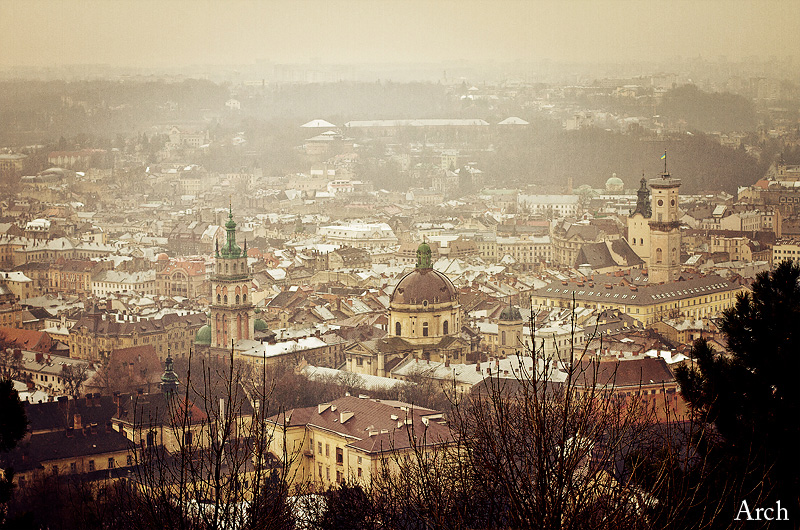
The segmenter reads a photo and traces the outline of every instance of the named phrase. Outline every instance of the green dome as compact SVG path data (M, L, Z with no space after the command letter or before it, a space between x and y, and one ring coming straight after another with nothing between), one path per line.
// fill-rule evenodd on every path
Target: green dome
M198 331L195 338L195 344L204 345L210 345L212 337L212 331L210 325L203 325Z
M254 324L254 330L257 331L267 331L268 327L265 321L261 319L255 319Z
M519 309L510 305L504 308L499 317L499 320L504 321L518 321L523 320Z

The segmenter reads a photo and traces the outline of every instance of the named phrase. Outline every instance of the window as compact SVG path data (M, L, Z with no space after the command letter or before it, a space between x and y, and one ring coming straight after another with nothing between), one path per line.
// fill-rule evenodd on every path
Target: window
M447 335L449 332L449 323L446 319L443 323L443 334Z
M360 357L358 357L357 356L356 361L357 366L363 366L363 359Z
M322 443L320 442L318 442L318 454L322 455Z
M77 471L77 466L75 462L71 462L70 465L70 472L72 473L76 473Z
M152 447L155 443L156 436L156 432L154 431L150 431L147 435L146 441L147 447Z
M426 337L429 335L429 327L428 322L424 322L423 325L423 336Z
M322 469L323 471L323 467L322 464L319 464L318 466L319 474L319 478L322 479L323 474Z
M502 331L501 336L501 343L502 345L506 345L506 331Z
M89 459L88 464L89 471L94 471L95 469L95 465L94 460L90 460Z
M340 465L343 465L343 449L338 447L336 449L336 463Z
M129 454L126 459L126 465L128 466L132 466L133 464L133 456Z
M325 456L328 457L330 456L330 448L329 444L326 444L325 447Z
M237 294L235 298L235 302L238 306L240 303L240 296Z
M56 475L59 473L59 468L57 464L54 464L52 467L52 472L55 476Z
M330 480L330 468L328 467L326 467L326 479L329 480Z
M395 335L400 337L402 328L401 329L401 324L400 322L396 322L395 329Z
M362 476L362 468L359 467L357 470L357 475L360 479Z
M362 457L360 456L357 457L357 462L359 465L362 464Z
M115 466L115 460L112 456L111 458L108 458L108 469L113 469Z
M191 446L193 438L192 434L194 434L190 431L188 431L184 433L184 445L187 446Z

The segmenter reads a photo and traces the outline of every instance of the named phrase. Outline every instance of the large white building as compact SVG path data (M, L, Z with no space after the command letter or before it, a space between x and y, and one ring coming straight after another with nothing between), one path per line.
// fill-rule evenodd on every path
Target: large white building
M578 215L579 211L579 195L530 195L520 194L517 198L519 206L529 209L531 213L545 216L549 214L554 218L565 217L574 217Z
M382 247L392 246L398 244L398 239L389 225L385 223L353 223L349 224L323 226L319 228L318 232L328 243L337 243L357 248Z
M100 272L92 281L92 294L101 298L114 293L134 292L148 296L154 296L157 294L156 285L156 274L155 270L151 270L138 272L129 272L110 270Z

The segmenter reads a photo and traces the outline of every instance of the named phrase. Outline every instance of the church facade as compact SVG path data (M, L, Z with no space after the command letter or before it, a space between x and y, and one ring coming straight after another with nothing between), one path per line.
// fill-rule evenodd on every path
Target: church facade
M465 362L471 347L470 342L461 336L462 326L461 308L457 290L447 276L433 269L431 247L424 242L417 248L417 262L414 270L403 276L396 286L390 298L389 311L389 334L384 338L354 343L346 351L346 370L367 375L389 376L393 367L405 358L412 355L421 360Z

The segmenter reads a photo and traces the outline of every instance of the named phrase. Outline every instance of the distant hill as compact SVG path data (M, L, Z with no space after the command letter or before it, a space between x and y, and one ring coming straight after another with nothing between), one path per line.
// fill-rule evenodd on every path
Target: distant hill
M658 111L662 118L674 123L681 121L685 123L687 128L707 132L754 131L758 124L758 118L753 103L745 97L728 93L710 93L702 91L693 85L686 85L669 90L664 96L662 102L658 107Z
M481 155L481 168L498 180L509 185L524 185L535 183L566 186L567 179L572 176L575 187L585 183L598 188L614 173L625 182L626 188L638 187L638 182L642 175L651 178L663 172L663 162L660 158L664 151L668 151L668 170L674 177L682 179L682 193L724 190L734 195L738 186L751 185L766 172L767 166L740 150L723 147L713 139L699 132L662 140L646 135L623 134L597 129L566 131L557 126L538 123L536 127L510 138L497 147L496 152Z

